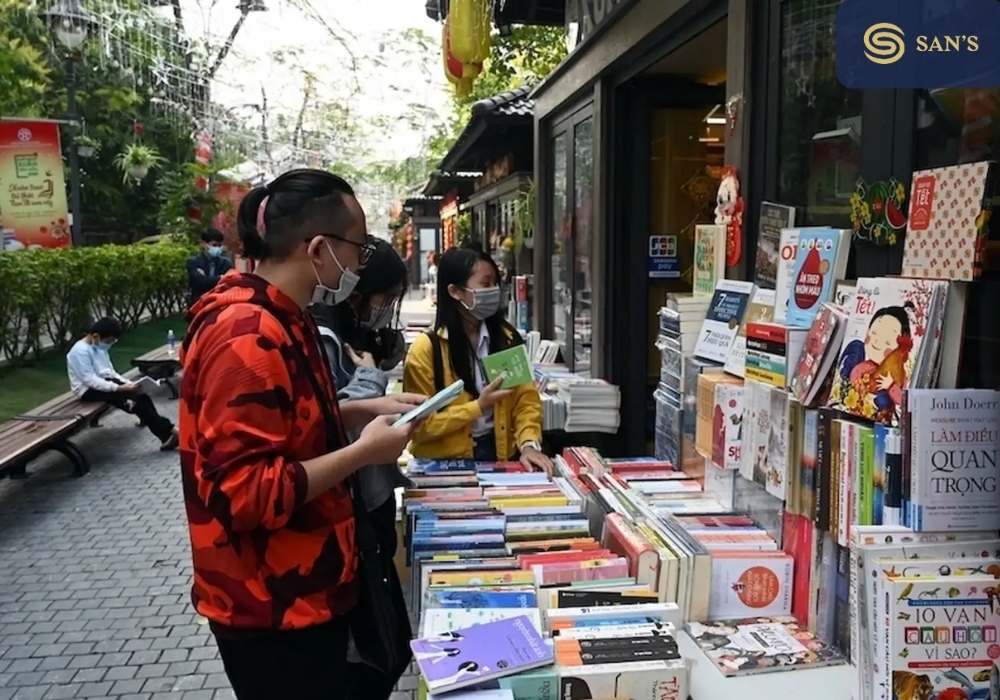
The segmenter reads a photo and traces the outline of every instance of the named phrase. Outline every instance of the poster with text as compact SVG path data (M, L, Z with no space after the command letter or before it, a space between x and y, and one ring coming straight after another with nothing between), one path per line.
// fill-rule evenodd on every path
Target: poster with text
M0 238L2 249L6 251L40 247L53 248L69 246L71 242L58 122L23 120L0 120Z

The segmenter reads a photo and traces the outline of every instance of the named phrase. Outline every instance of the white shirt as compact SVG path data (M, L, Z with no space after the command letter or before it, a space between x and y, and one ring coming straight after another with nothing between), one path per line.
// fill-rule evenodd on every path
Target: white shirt
M477 390L481 393L488 383L483 371L482 360L490 354L490 335L485 323L481 323L479 339L476 349L477 360L474 364L475 381ZM473 438L477 438L490 434L494 428L494 416L492 408L482 414L473 425L472 432Z
M116 372L113 366L108 352L96 344L92 344L85 338L75 343L67 355L67 369L71 390L76 396L81 397L89 389L106 392L112 392L117 391L119 385L109 379L114 379L127 384L127 380Z

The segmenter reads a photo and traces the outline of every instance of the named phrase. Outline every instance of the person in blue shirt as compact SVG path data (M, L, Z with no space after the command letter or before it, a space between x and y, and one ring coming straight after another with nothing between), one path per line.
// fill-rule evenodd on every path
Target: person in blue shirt
M208 228L201 238L201 252L189 259L187 264L190 304L192 305L204 294L212 289L223 275L232 270L232 263L224 255L223 243L225 238L221 232L213 228Z
M161 450L166 451L176 449L178 442L178 434L172 422L158 413L152 399L142 391L141 387L116 372L110 358L109 351L122 335L121 323L113 318L102 318L91 325L86 335L75 343L67 354L67 371L72 392L83 401L107 403L139 418L141 427L147 427L161 442Z

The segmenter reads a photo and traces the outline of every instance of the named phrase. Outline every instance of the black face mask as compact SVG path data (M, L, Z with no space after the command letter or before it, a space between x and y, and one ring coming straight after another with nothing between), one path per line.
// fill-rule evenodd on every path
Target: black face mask
M381 358L379 364L380 368L384 371L389 371L396 367L403 359L406 351L405 340L402 332L394 329L385 328L376 332L376 342L379 349L378 356Z

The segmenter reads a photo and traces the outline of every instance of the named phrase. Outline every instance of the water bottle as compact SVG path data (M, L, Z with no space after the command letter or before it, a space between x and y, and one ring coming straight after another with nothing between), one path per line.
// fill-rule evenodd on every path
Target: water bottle
M176 356L177 344L177 339L175 334L172 329L168 330L167 337L167 342L169 354L172 357Z

